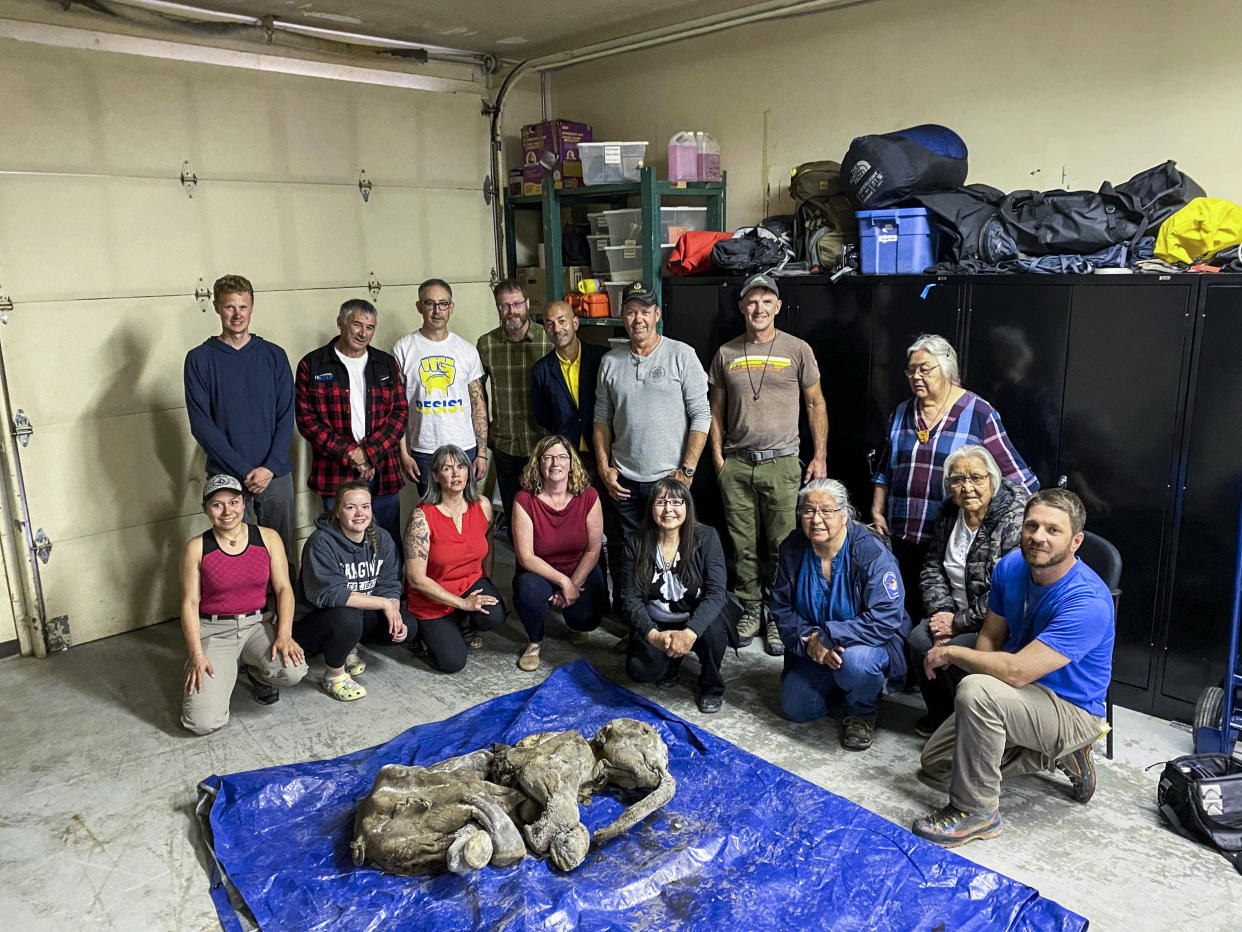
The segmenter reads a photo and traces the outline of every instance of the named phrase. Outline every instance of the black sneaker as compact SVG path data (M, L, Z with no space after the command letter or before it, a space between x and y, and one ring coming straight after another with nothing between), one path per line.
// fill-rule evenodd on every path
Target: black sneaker
M279 700L280 696L278 688L266 683L260 682L248 668L245 671L247 678L253 690L255 700L261 704L268 705L273 704Z
M1084 804L1092 798L1096 787L1096 777L1091 754L1092 746L1088 745L1060 758L1055 762L1058 769L1068 777L1072 785L1071 798Z
M718 695L707 696L699 695L697 702L698 708L701 713L708 714L718 713L722 707L722 697Z

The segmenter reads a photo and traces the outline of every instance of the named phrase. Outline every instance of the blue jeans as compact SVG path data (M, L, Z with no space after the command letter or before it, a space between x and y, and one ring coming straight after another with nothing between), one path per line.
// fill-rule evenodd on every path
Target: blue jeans
M632 536L636 531L644 513L649 507L650 493L656 482L642 482L627 479L618 473L617 482L631 493L628 499L613 501L623 534L627 537Z
M829 698L835 687L844 693L847 715L872 716L877 713L879 696L886 680L889 656L884 648L859 645L844 647L842 667L835 670L806 658L787 654L781 678L780 698L782 714L793 722L805 722L827 715Z
M430 476L430 463L435 451L428 453L413 451L412 456L419 469L419 476L417 483L420 498L425 496ZM471 479L473 482L473 462L477 454L477 445L463 451L471 464Z
M373 479L370 484L372 496L373 523L385 531L393 538L399 559L402 552L402 537L400 527L399 504L399 494L380 496L375 495L377 480ZM335 501L335 496L322 496L325 511L332 511Z
M544 638L545 621L549 610L549 598L558 590L546 579L534 572L518 570L513 577L513 595L517 613L531 643L540 643ZM566 626L575 631L592 631L600 624L599 612L607 606L607 591L602 570L598 564L590 572L581 589L581 594L574 604L561 610Z

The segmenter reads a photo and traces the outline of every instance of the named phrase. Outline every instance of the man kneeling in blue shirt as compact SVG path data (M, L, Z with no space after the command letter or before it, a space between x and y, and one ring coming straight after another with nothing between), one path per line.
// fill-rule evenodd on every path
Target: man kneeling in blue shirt
M1020 548L1004 556L994 569L986 619L975 647L933 646L924 664L928 677L953 664L968 672L956 693L955 712L930 738L921 756L922 779L949 791L949 804L913 822L913 833L950 848L1002 832L999 799L1002 778L1056 768L1070 777L1073 798L1085 804L1096 789L1090 746L1104 732L1105 699L1110 680L1114 635L1114 606L1108 586L1075 555L1084 538L1085 510L1078 496L1057 487L1037 492L1026 505Z

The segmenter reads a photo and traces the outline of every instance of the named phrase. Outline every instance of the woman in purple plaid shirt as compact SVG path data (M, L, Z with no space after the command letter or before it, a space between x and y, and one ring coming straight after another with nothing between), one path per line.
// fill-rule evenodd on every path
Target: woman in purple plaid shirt
M873 477L874 491L871 516L877 529L889 535L905 584L908 610L912 617L922 617L919 576L932 535L933 526L943 499L943 462L952 451L966 443L982 445L993 456L1003 476L1033 492L1039 489L1038 480L1011 444L998 412L983 398L961 387L957 356L951 344L941 336L922 333L907 350L906 374L913 397L897 406L890 418L886 450Z

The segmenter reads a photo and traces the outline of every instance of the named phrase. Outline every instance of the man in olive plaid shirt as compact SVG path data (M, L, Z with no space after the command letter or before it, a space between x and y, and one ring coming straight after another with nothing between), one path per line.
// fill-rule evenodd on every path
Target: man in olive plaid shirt
M506 520L518 489L521 473L536 442L542 433L533 416L530 391L530 369L552 348L542 327L531 327L528 317L529 303L524 287L513 280L503 280L494 287L494 294L500 325L479 338L476 344L486 376L492 381L487 405L491 416L488 434Z
M399 493L404 483L399 450L406 431L408 407L402 379L395 357L370 345L377 322L377 311L370 302L354 298L341 305L337 320L340 337L309 353L298 364L296 374L296 424L313 451L308 487L323 497L326 511L331 509L336 490L345 480L361 478L371 485L374 521L391 535L400 550Z

